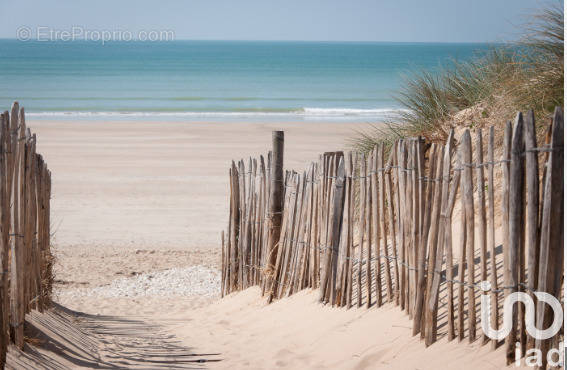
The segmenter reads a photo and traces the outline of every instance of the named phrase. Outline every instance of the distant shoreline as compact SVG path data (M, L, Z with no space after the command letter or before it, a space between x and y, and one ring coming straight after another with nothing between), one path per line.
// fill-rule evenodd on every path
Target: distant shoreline
M364 44L387 45L460 45L464 44L477 45L489 45L494 46L507 44L509 41L471 41L453 42L431 41L388 41L366 40L283 40L275 39L277 40L227 39L177 39L166 41L149 41L133 40L129 41L123 40L115 40L105 41L105 43L114 43L112 44L127 43L151 44L160 43L224 43L279 43L283 44L287 43L308 44ZM73 40L64 40L34 41L44 43L87 43L100 44L99 41L79 39ZM5 41L25 43L29 43L29 40L23 41L13 37L0 37L0 41Z
M35 120L109 120L117 120L121 121L130 120L159 121L187 121L194 122L203 121L226 122L244 121L261 122L279 122L283 121L296 122L381 122L395 119L404 110L398 109L362 109L340 108L304 108L299 110L283 111L223 111L219 112L201 111L156 112L146 111L126 111L122 112L106 111L33 112L26 112L27 116Z

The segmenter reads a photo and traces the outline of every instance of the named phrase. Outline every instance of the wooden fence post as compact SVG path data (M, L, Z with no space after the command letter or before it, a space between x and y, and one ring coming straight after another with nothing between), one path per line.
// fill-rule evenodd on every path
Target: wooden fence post
M526 233L528 250L527 277L527 285L531 298L536 302L533 292L537 289L537 284L539 257L539 243L540 239L539 230L539 186L538 155L534 150L537 146L535 130L535 119L533 111L529 111L526 116L524 122L525 136L526 180L527 209L526 220ZM526 349L534 348L536 339L530 336L527 344Z
M6 353L9 340L9 329L8 331L10 302L8 282L9 256L9 228L5 227L10 224L9 213L9 205L7 201L7 145L9 141L9 114L6 110L1 116L0 121L0 195L1 226L0 247L0 264L1 272L0 279L1 283L0 290L0 331L0 367L4 368L6 357Z
M469 338L469 342L473 342L476 337L476 312L474 283L475 275L474 250L474 239L475 235L474 224L474 211L473 188L472 169L473 165L472 160L471 135L467 129L463 135L462 146L463 154L463 160L462 167L463 175L462 184L463 184L461 196L464 198L466 227L466 242L468 297L467 307Z
M563 165L564 125L563 112L561 108L557 107L554 115L550 153L547 165L547 170L545 182L545 194L543 208L541 232L538 285L538 291L551 294L558 298L561 294L560 290L563 277L562 271L564 255L563 242L563 215L564 207L563 203L564 189L563 179L564 173ZM553 320L553 313L548 305L539 300L538 304L536 328L549 328ZM536 348L542 351L543 364L542 369L546 366L546 357L551 340L536 340Z
M461 185L461 219L460 221L461 235L459 248L460 250L458 269L458 280L461 284L457 284L458 299L457 310L457 336L459 341L464 340L464 304L465 300L464 295L464 286L463 284L465 275L466 251L468 237L467 232L466 204L465 189L464 169L467 162L467 156L465 152L465 135L463 134L459 147L459 165L462 178Z
M233 291L237 286L238 278L238 272L239 248L238 250L240 235L240 194L238 177L239 179L239 171L234 161L232 161L231 178L231 210L232 226L230 238L231 250L231 255L229 256L229 289L228 287L229 292Z
M359 182L360 187L359 198L359 256L357 264L358 265L357 278L357 297L358 307L362 307L362 273L364 244L365 226L366 218L365 214L366 210L366 165L366 160L363 154L359 154L360 165Z
M354 278L353 273L354 241L354 214L355 192L355 186L353 177L354 177L357 164L356 159L357 157L355 153L354 157L354 161L352 152L349 152L349 160L350 166L348 174L348 187L349 191L348 198L348 213L347 217L348 221L347 246L347 266L346 270L347 274L346 303L347 308L351 308L352 304L352 298L353 282Z
M324 287L328 285L327 282L334 276L336 276L337 266L337 260L340 243L340 239L342 230L343 214L345 195L345 172L344 159L342 156L338 156L338 168L336 174L336 178L334 186L332 212L332 222L330 244L330 253L327 253L327 259L325 264L327 267L324 271L324 276L321 283L320 294L320 301L323 301L325 297L325 289ZM333 284L329 284L332 289Z
M372 196L372 183L370 174L374 169L375 165L375 151L372 151L367 158L368 162L366 168L365 177L363 180L366 187L366 222L365 220L366 228L365 232L366 236L367 257L366 262L366 278L367 308L371 307L372 297L372 225L372 206L375 201ZM377 306L378 304L378 296L377 298Z
M426 261L428 254L428 243L427 239L429 234L429 224L431 220L431 211L435 214L438 210L438 206L433 205L433 210L431 207L434 202L431 197L435 181L438 157L442 157L437 152L437 144L433 144L430 151L429 164L429 178L425 177L423 145L418 141L419 166L420 170L419 181L419 202L420 222L421 226L419 242L417 248L417 270L415 312L412 330L412 335L416 335L420 332L423 339L425 333L422 329L424 322L423 318L424 314L423 306L426 299L428 266ZM434 259L429 254L429 264L434 263ZM425 194L423 191L425 181L427 183ZM425 214L426 206L429 211Z
M435 181L440 183L436 187L436 192L434 206L434 213L432 217L432 229L429 234L429 238L428 242L431 246L429 260L429 276L427 300L425 303L424 328L423 334L425 338L426 346L428 346L436 340L437 328L437 318L438 298L440 285L441 271L443 260L443 239L445 223L445 209L447 209L449 181L445 179L449 174L451 159L451 143L453 139L453 130L451 130L445 148L439 155L439 161L437 173Z
M407 297L408 288L407 247L408 242L407 238L408 230L408 211L409 205L406 203L410 202L406 198L406 189L408 186L406 185L407 149L403 141L399 140L398 143L398 171L397 192L399 199L399 207L398 218L400 223L399 232L399 244L401 263L401 278L400 305L400 309L408 311L408 305L409 305Z
M267 247L268 259L267 273L268 273L270 283L273 276L274 270L278 253L278 246L280 239L282 219L284 186L283 177L284 145L284 131L273 131L272 136L272 166L271 171L270 202L268 218L268 243Z
M496 261L495 227L494 182L494 128L492 125L489 130L488 159L487 173L488 211L488 236L487 240L491 258L490 262L491 280L491 286L492 290L491 295L491 326L494 330L498 328L498 275ZM496 349L498 342L497 340L492 340L492 348Z
M487 280L487 243L486 220L485 188L484 175L483 148L483 141L482 130L480 127L477 131L476 150L476 168L478 203L477 207L478 211L477 213L479 217L478 224L478 238L477 238L479 246L481 267L481 274L480 278L483 282ZM488 343L488 337L483 334L482 339L483 344ZM486 291L482 291L481 295L486 295Z
M318 260L319 254L319 223L320 203L319 205L321 182L320 167L317 162L315 165L315 172L313 180L314 182L313 210L312 219L311 241L310 245L311 249L311 266L312 270L310 275L311 277L311 288L316 288L319 268Z
M509 262L508 271L505 271L507 295L512 294L518 291L519 261L519 255L523 249L520 247L523 241L524 225L524 151L525 147L524 142L524 126L522 113L518 113L514 127L512 138L512 144L510 170L509 213L509 246L507 258ZM515 346L517 337L518 311L517 304L510 308L512 311L512 327L510 332L506 338L506 347L507 363L509 364L513 362L515 358Z
M422 165L420 161L421 153L419 144L421 138L419 138L411 140L411 182L409 199L412 199L412 211L410 215L411 231L411 242L409 245L409 263L411 267L410 271L409 314L410 319L414 318L417 294L418 259L421 227L421 197L422 195L420 178L423 176Z
M225 293L225 276L224 272L226 271L225 256L225 249L226 251L225 245L224 230L222 230L221 233L221 249L222 247L221 254L221 298L224 297Z
M309 271L311 251L311 236L313 208L314 174L314 164L312 163L309 167L306 180L306 190L307 194L306 199L307 203L305 216L305 229L302 230L303 236L301 241L303 249L303 257L299 279L298 290L307 287L306 279L309 275Z
M382 166L380 163L382 160L383 153L380 146L374 147L374 154L371 160L370 183L372 203L371 211L372 215L373 238L375 246L374 249L374 261L375 271L374 275L376 303L377 308L381 306L382 302L381 298L382 294L381 287L381 267L380 246L381 236L383 239L385 235L381 235L381 231L380 202L381 192L378 175L379 170Z
M509 251L510 247L509 236L509 228L505 225L509 225L509 202L510 180L510 163L512 132L512 125L510 121L508 121L505 127L503 142L503 148L501 168L502 185L501 186L502 193L501 194L501 204L503 243L502 241L503 249L503 284L508 286L510 278L509 275L510 268Z
M381 249L378 246L378 241L376 250L377 256L377 266L381 266L381 261L384 261L386 290L388 301L393 301L392 282L392 276L390 266L390 255L388 249L388 243L387 236L388 232L387 225L387 219L385 205L386 199L385 174L384 145L382 142L378 148L378 161L376 170L378 179L379 190L378 188L379 197L377 199L379 206L379 211L377 216L380 224L381 243L382 247ZM380 250L383 254L382 258L379 258Z
M25 310L24 305L25 290L24 285L24 258L23 231L25 216L24 208L25 174L25 124L23 110L17 112L17 119L12 132L12 139L13 147L16 152L13 181L13 195L12 208L13 220L12 239L11 292L12 310L11 329L14 342L18 348L23 349L24 345L24 335L23 330Z

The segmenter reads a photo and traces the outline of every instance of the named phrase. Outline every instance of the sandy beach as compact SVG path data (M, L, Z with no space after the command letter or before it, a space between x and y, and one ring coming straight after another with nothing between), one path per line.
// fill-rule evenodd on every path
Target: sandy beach
M43 154L54 175L52 213L54 228L54 245L61 247L114 247L142 249L174 248L187 249L219 247L220 232L228 220L228 171L231 160L266 155L271 146L271 130L284 129L286 137L285 166L291 169L302 169L322 152L344 148L346 139L357 129L367 127L363 124L306 122L302 123L212 123L176 122L32 121L28 123L38 137L38 152Z
M241 123L58 121L32 121L28 123L39 138L38 149L45 157L53 174L52 219L54 233L53 242L57 262L55 301L72 312L57 310L57 314L66 317L67 327L58 316L54 337L76 329L98 343L94 356L91 347L81 349L86 355L63 351L55 357L61 364L80 360L83 367L98 366L121 356L115 352L129 347L135 354L128 364L129 368L140 366L145 347L136 342L137 328L130 320L156 327L147 341L167 349L171 340L196 354L214 354L203 358L211 367L266 368L448 368L466 363L467 368L499 368L504 366L503 348L493 352L477 344L449 343L444 338L427 350L419 338L410 336L411 323L399 308L388 305L382 309L334 309L319 305L316 292L305 291L268 306L256 287L219 300L220 232L227 223L228 168L230 160L267 153L271 146L271 130L285 130L285 168L302 169L324 151L345 149L354 131L367 128L364 124L306 122L302 123ZM123 322L125 337L117 338L110 333L116 322ZM37 322L55 320L48 315Z
M110 284L119 279L130 279L157 271L198 266L216 271L220 268L220 233L228 223L228 169L232 160L265 154L271 149L271 131L278 129L286 130L285 165L291 169L302 169L324 151L343 149L354 130L367 128L365 124L307 122L301 123L200 123L196 122L54 121L32 121L28 123L38 137L38 151L43 154L53 174L52 216L53 244L57 259L56 274L59 300L70 307L94 313L121 313L122 308L129 310L138 308L112 304L113 300L123 297L111 297L109 302L100 302L89 297L85 291ZM209 282L214 293L218 294L218 282ZM145 304L138 307L146 313L153 311Z

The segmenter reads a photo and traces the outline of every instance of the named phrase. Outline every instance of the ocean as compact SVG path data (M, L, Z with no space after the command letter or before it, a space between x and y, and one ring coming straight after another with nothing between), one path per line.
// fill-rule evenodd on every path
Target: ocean
M454 62L472 58L490 49L490 44L327 42L209 41L129 42L110 42L103 44L90 41L52 42L0 40L0 106L7 110L15 99L25 107L27 116L43 119L100 119L221 120L258 120L299 121L320 120L378 121L396 114L401 107L394 98L405 78L416 70L434 70Z

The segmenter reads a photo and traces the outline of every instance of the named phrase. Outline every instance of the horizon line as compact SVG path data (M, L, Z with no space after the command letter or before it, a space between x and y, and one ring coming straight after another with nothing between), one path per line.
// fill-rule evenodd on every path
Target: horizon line
M503 44L516 42L511 40L505 41L395 41L373 40L310 40L288 39L211 39L200 39L180 38L182 39L149 41L150 40L109 40L104 43L119 42L158 43L164 43L180 41L211 42L293 42L316 43L372 43L395 44ZM87 42L100 43L100 41L83 39L69 40L20 40L14 37L0 37L0 41L19 41L23 43L34 42L62 42L66 43L77 42Z

